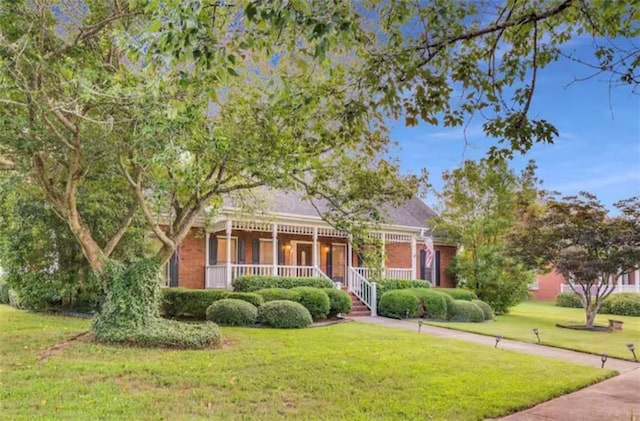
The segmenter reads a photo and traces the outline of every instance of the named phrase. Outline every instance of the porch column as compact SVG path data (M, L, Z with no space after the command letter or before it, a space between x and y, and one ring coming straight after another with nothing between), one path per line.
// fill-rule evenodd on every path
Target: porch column
M226 274L227 288L231 287L232 278L231 255L231 244L232 222L230 219L227 219L226 224Z
M317 227L313 227L313 232L312 253L312 264L314 268L318 268L317 249L318 231Z
M348 290L351 291L351 283L352 285L351 274L353 265L352 258L353 253L352 246L351 238L350 235L347 239L347 282Z
M384 278L386 277L385 273L386 265L386 233L382 231L381 236L382 247L381 254L382 259L381 262L382 276L380 277Z
M272 264L273 276L277 276L278 274L278 268L277 270L278 262L278 253L277 230L277 223L273 223L272 232Z
M205 277L205 288L209 288L210 286L209 271L208 266L209 268L209 239L210 235L208 231L205 231L205 255L204 259Z
M412 235L411 246L411 266L412 280L417 280L417 269L416 265L417 257L417 243L415 235L413 237Z
M636 270L634 273L634 282L636 290L636 292L640 293L640 270Z

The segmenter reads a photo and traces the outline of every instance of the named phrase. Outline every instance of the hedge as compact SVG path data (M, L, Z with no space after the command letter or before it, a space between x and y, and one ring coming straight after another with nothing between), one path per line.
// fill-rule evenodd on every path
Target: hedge
M410 291L405 289L387 291L381 298L378 307L378 313L383 316L387 317L400 319L408 317L413 318L418 317L420 314L418 297Z
M434 290L442 292L447 294L451 296L455 300L463 300L470 301L478 299L477 295L472 291L460 288L434 288Z
M330 288L323 289L328 296L330 303L329 317L334 317L341 313L343 314L350 313L352 305L352 300L350 295L344 291L338 289Z
M258 307L264 304L264 300L262 296L258 294L254 293L236 292L231 292L226 298L233 299L237 299L245 301L250 303L257 307Z
M0 304L8 304L10 303L9 294L9 287L3 277L0 276Z
M291 289L279 288L268 288L254 292L259 295L263 298L264 302L268 302L278 300L284 300L297 301L299 294L298 292Z
M604 313L613 315L628 316L640 316L640 294L636 293L620 293L618 294L614 294L605 299L600 308L600 313Z
M377 292L378 302L381 298L387 291L406 289L411 288L430 288L431 284L427 281L419 280L414 280L394 279L386 278L384 279L376 280L377 288Z
M298 287L290 289L298 293L298 297L295 301L303 305L310 313L313 319L321 319L326 318L330 310L330 301L326 292L322 289L310 287Z
M555 300L556 302L556 306L562 307L575 308L583 308L583 305L579 297L574 293L561 293L556 296Z
M407 290L419 299L420 307L419 317L437 320L446 320L447 316L447 303L444 297L446 295L440 292L429 289L421 288L414 288Z
M449 316L449 320L455 322L482 322L486 319L482 310L478 305L471 301L463 300L455 300L452 313Z
M434 288L432 291L436 292L441 295L444 300L446 304L447 312L447 319L452 312L453 312L453 308L455 305L455 301L452 296L444 292L438 290Z
M206 316L207 320L214 322L220 325L229 326L245 326L257 323L258 308L249 302L239 299L222 299L215 302L208 307L206 311Z
M163 295L161 305L163 314L167 317L182 317L191 318L199 320L206 320L206 309L215 301L226 298L230 295L230 291L220 290L204 289L200 290L181 288L167 288L162 290Z
M232 284L234 292L252 292L269 288L283 288L287 289L304 286L318 288L329 288L333 287L333 282L329 279L325 278L301 277L296 278L292 277L266 276L242 276L235 279Z
M310 313L305 307L298 303L286 300L271 301L266 303L258 309L258 322L274 328L302 328L311 325L313 321Z
M483 312L485 321L492 320L493 320L493 311L490 305L480 300L473 300L471 301L480 307L480 308Z

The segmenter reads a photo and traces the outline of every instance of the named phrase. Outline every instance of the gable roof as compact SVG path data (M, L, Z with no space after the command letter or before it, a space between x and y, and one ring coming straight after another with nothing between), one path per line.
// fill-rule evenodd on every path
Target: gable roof
M322 214L328 210L326 202L316 199L312 200L304 199L301 192L266 189L262 189L255 192L266 202L264 206L264 212L269 214L294 216L314 218L322 218ZM396 208L389 205L384 207L383 212L388 224L416 228L424 228L428 227L428 220L436 216L435 212L419 198L414 197Z

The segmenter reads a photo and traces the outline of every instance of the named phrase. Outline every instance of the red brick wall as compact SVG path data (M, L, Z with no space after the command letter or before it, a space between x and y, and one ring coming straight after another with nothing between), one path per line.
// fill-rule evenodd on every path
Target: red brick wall
M538 275L537 279L539 284L538 290L532 290L533 298L536 300L554 300L557 294L561 293L561 284L565 283L564 277L560 274L554 271L548 273L543 275Z
M385 261L386 267L391 268L411 268L411 243L387 243L385 249L385 255L386 259Z
M204 230L197 228L192 228L189 233L183 241L179 248L179 277L178 282L180 287L199 289L204 288L205 282L205 255L206 251Z
M450 277L446 274L446 270L449 265L454 257L456 253L457 249L455 246L450 246L436 245L434 247L436 251L440 251L440 287L447 288L454 288L456 285L455 280Z

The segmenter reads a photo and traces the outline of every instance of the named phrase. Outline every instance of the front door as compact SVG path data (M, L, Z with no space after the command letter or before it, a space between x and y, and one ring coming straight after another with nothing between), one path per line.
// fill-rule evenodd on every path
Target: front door
M332 244L332 258L331 273L329 274L334 282L339 282L345 285L346 273L346 244Z
M312 244L298 243L296 246L296 266L299 266L296 270L297 276L301 277L305 277L312 276L312 270L306 268L308 267L312 267L313 263L312 252Z

